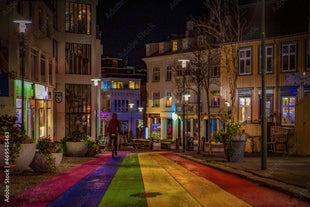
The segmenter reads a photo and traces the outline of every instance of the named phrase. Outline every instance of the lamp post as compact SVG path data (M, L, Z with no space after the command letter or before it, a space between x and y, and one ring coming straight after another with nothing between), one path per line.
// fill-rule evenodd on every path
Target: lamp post
M185 128L184 132L186 138L186 136L187 129L188 125L187 127L188 113L188 102L191 95L189 94L185 94L183 95L184 99L185 112L184 123L184 130ZM187 147L189 147L188 145Z
M129 135L131 139L132 137L132 112L134 105L134 103L129 103L128 106L129 104L130 112L130 116L131 114L130 119L130 130Z
M138 110L141 114L142 112L142 118L141 116L142 120L141 118L142 122L142 126L141 128L139 124L139 137L139 138L143 138L143 136L141 137L140 135L143 133L141 133L143 130L144 123L143 114L143 109L144 109L141 105L139 108L138 106Z
M183 81L182 84L182 95L185 91L185 80L186 82L185 72L187 64L190 60L186 59L181 59L177 61L181 62L182 70ZM183 137L182 139L183 145L182 144L183 152L185 152L185 123L183 120L184 124L183 122ZM185 115L185 104L183 100L182 105L182 111L183 119L184 121Z
M24 34L26 31L26 26L27 24L31 24L33 22L26 20L16 20L12 22L19 25L19 33L23 34L22 35L22 38L20 51L21 61L21 126L23 130L25 130L24 118L24 104L25 106L24 100L25 96L24 92L24 88L25 70L25 43Z
M97 103L96 106L97 104L96 115L96 123L97 121L96 128L96 139L99 139L101 134L101 121L100 117L101 107L100 108L101 98L100 94L101 90L101 79L97 78L95 79L91 79L91 80L96 88L97 92L97 100L96 98Z

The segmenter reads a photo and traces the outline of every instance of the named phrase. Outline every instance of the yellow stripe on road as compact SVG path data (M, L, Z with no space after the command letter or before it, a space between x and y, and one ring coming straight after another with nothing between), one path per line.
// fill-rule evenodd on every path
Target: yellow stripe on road
M236 207L234 206L242 207L246 207L250 206L250 205L233 195L222 189L218 186L210 181L202 177L195 174L181 166L170 160L158 154L155 156L153 156L154 161L155 161L171 175L169 176L173 176L175 180L179 183L203 206L209 207L220 206L231 207L229 206Z
M153 153L140 153L139 158L140 166L144 183L145 193L151 193L156 196L151 197L147 197L148 207L163 207L168 206L179 207L177 206L184 207L192 207L201 206L177 181L167 173L167 171L160 167L157 162L152 158L160 155Z

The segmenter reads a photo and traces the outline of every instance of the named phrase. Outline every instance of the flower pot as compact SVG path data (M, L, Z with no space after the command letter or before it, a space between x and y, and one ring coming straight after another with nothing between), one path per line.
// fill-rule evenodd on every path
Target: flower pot
M229 150L227 150L225 145L224 144L225 150L225 157L227 161L232 162L238 162L242 160L244 156L245 147L246 141L242 140L237 140L239 141L232 140L231 143L231 149Z
M56 168L59 167L62 161L63 157L63 153L59 152L61 153L52 153L52 155L55 159L55 164Z
M29 168L29 166L32 161L35 154L36 146L36 144L34 143L29 143L27 144L21 144L21 148L18 156L16 160L16 171L18 172L22 172Z
M54 166L49 166L48 164L48 160L45 154L35 153L35 155L30 165L31 169L32 169L36 172L47 172L55 167L58 168L62 160L63 154L64 153L51 153L51 155L54 161Z
M88 150L88 147L86 143L82 142L66 142L66 155L68 156L77 157L81 157L85 156Z

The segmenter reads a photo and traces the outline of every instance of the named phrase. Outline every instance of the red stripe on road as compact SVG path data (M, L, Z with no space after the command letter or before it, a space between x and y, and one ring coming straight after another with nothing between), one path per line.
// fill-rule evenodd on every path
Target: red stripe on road
M184 167L192 172L209 180L216 184L223 189L229 192L243 200L253 206L260 207L272 206L281 207L281 206L286 207L288 206L293 207L309 207L310 203L301 200L284 193L277 191L242 178L236 175L230 174L224 172L195 162L170 153L165 153L161 154L173 161Z

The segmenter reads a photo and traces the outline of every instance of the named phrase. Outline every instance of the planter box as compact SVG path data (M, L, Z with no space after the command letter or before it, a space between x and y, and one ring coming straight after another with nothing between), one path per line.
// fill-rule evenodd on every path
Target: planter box
M86 143L82 142L66 142L66 155L68 156L77 157L81 157L85 156L88 150L88 147Z

